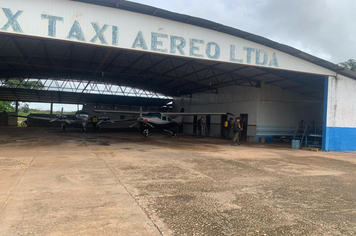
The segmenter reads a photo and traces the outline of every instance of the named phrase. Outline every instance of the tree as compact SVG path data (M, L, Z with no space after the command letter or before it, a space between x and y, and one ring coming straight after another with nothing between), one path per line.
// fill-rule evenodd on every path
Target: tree
M352 59L349 59L349 60L345 62L339 63L340 66L346 69L356 72L356 60Z
M0 111L2 111L11 112L15 110L15 109L12 105L10 101L0 101Z
M24 103L20 106L20 110L21 108L24 113L29 113L30 109L28 103Z
M12 88L32 89L40 90L44 88L44 85L39 81L30 81L22 82L21 84L21 80L11 79L3 81L2 80L2 85L3 87ZM15 109L11 102L5 101L0 101L0 111L4 111L9 112L15 111ZM26 108L24 104L22 109L25 111L25 108L28 112L29 110L28 104L26 104L27 106Z
M39 81L32 81L22 82L19 80L11 79L3 82L4 86L4 87L13 88L31 89L33 89L40 90L44 88L44 85Z

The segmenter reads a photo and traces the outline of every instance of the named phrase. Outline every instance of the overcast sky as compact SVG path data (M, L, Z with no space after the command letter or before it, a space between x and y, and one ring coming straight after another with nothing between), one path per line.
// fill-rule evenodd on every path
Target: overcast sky
M335 63L339 63L351 59L356 59L356 0L168 0L130 0L132 1L176 12L206 19L265 37L283 44L291 46L316 56Z

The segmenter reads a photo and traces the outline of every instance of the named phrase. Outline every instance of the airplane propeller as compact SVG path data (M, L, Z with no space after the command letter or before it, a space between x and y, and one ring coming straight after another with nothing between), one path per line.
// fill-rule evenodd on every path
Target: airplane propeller
M107 123L111 123L114 124L115 122L109 119L111 118L107 117L105 112L104 111L104 116L102 117L97 118L99 119L99 122L96 124L99 125L105 122Z
M139 124L139 123L143 123L152 128L154 128L154 126L149 123L147 119L146 121L143 117L143 114L142 107L140 107L140 116L137 120L137 122L130 126L129 127L131 128Z
M151 127L152 128L154 128L154 126L149 123L145 121L141 121L137 122L129 126L129 128L131 128L139 124L139 123L143 123Z
M148 121L143 118L143 114L142 107L140 107L140 116L135 123L129 126L129 128L131 128L139 124L139 123L143 123L152 128L153 128L155 127L148 122Z
M129 128L131 128L139 124L138 123L137 121L135 124L134 122L134 124L129 126Z
M153 126L149 123L147 122L143 122L152 128L154 128L154 126Z
M100 119L100 121L96 124L98 125L102 124L104 122L108 122L114 124L115 122L111 120L107 119Z
M68 120L66 115L63 115L63 107L62 107L60 115L58 115L53 119L48 122L54 122L59 120L63 122L63 123L65 122L69 124L70 124L72 123Z

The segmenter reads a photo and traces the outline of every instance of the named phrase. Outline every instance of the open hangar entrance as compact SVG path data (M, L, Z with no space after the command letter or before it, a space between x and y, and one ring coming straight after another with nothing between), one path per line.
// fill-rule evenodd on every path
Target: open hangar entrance
M346 126L335 121L336 117L343 114L343 111L338 112L338 107L354 111L350 106L332 106L332 98L340 96L339 103L345 104L349 101L343 95L339 81L351 88L355 87L355 75L331 63L302 52L298 50L261 37L216 23L139 4L118 0L92 1L51 1L39 0L40 4L36 5L20 0L19 1L2 3L3 14L0 14L0 24L4 25L0 30L0 62L2 90L16 98L20 86L6 87L6 80L18 80L19 84L34 80L54 82L60 97L69 88L74 98L82 98L88 93L113 96L119 98L112 88L132 88L147 92L146 97L158 99L165 98L174 98L173 109L178 112L182 106L188 111L207 112L231 112L238 116L243 115L247 119L246 140L257 141L261 136L271 141L273 136L293 134L296 126L302 119L308 124L314 122L317 132L323 131L324 150L328 150L328 127ZM221 136L221 117L213 117L209 117L210 136ZM185 132L192 132L192 117L185 120ZM33 96L40 97L41 91L32 88ZM355 121L353 117L346 125L352 128ZM346 133L354 134L354 130L345 130ZM119 102L107 106L114 107ZM350 150L341 146L340 150ZM10 100L2 96L1 100ZM341 78L340 74L349 77Z
M243 114L247 117L246 135L244 139L248 141L258 141L260 137L264 137L271 142L275 136L290 136L294 134L296 126L302 119L308 124L313 123L315 132L321 133L323 124L324 83L325 76L245 65L159 55L152 53L115 49L94 45L86 45L73 42L63 42L51 40L1 34L0 39L1 75L3 84L10 79L18 80L18 85L12 88L0 87L2 100L62 103L87 104L84 109L92 115L95 108L137 110L142 106L148 110L152 108L158 110L171 101L170 97L174 97L173 110L178 112L182 107L188 112L231 112L237 117ZM222 119L218 116L212 116L208 121L210 136L218 137L222 135L221 127ZM26 89L21 89L21 84L36 80L48 85L46 90ZM184 123L184 132L190 133L194 132L194 117L186 117ZM136 88L146 97L138 97L139 94L122 94L122 87ZM120 92L120 96L113 91L113 85Z

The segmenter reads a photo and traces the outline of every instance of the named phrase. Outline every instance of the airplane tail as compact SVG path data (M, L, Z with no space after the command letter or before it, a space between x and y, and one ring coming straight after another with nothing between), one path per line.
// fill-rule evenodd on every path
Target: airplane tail
M174 122L179 124L182 123L183 119L183 116L179 116L171 120ZM180 112L183 113L184 113L185 109L183 108L182 107Z

